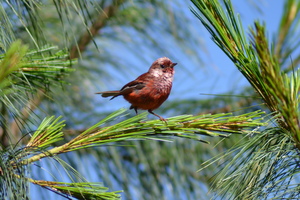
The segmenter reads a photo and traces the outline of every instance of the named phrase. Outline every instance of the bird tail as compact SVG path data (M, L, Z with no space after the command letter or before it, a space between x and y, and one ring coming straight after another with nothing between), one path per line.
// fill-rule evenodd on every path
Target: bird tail
M119 95L120 91L106 91L102 92L98 92L94 94L101 94L101 96L105 98L108 97L113 96L113 98Z

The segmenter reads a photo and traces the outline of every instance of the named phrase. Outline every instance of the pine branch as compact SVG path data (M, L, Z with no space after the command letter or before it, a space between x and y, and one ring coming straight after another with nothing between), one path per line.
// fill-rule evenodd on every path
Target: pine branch
M38 50L28 51L26 46L22 45L20 41L16 41L11 46L6 53L0 56L1 63L0 64L0 100L3 106L2 109L2 122L6 121L2 127L2 132L1 136L2 140L2 145L7 146L10 142L14 143L20 139L19 134L19 129L32 111L29 109L35 106L32 102L28 103L28 94L35 94L37 90L45 92L50 85L63 84L64 82L64 77L73 69L69 68L74 61L66 61L67 54L62 51L57 52L53 55L50 53L57 47L45 47Z
M70 177L74 176L82 182L74 182L72 183L53 181L36 180L27 177L29 173L26 173L26 166L22 165L19 159L27 156L31 153L37 152L39 150L35 147L26 147L28 148L14 149L8 149L4 152L0 152L0 178L3 191L7 192L1 192L1 199L27 199L28 193L27 189L25 189L29 182L47 189L62 196L67 197L73 197L79 199L94 199L111 200L115 200L120 199L120 194L117 194L123 191L107 192L108 188L104 187L101 183L94 183L88 182L84 179L85 183L81 181L82 179L75 169L74 169L58 158L52 157L54 160L62 165L68 173L67 175ZM48 124L52 119L47 119L44 125ZM55 124L59 119L56 119L50 126ZM48 127L48 130L52 131L50 127ZM41 138L39 139L43 140L46 138ZM60 123L56 124L59 126Z
M291 55L292 52L296 52L296 48L288 49L288 51L284 51L287 38L291 33L291 27L295 24L299 23L300 18L298 14L300 9L300 4L293 0L287 0L288 7L284 11L281 27L286 29L281 31L275 53L271 50L272 44L270 44L266 36L265 26L255 21L254 28L250 29L252 39L247 40L241 23L238 15L234 13L230 0L223 0L224 9L218 0L211 0L197 1L193 1L198 10L192 9L193 13L200 19L202 23L211 34L214 41L230 58L260 96L272 114L277 126L265 130L251 138L247 137L242 140L229 151L218 156L208 161L204 164L204 168L208 166L221 161L225 161L225 163L221 164L220 171L214 179L213 186L219 196L225 199L266 199L270 198L274 199L287 198L292 199L299 196L299 188L295 179L299 175L300 123L300 114L299 110L300 102L300 69L293 69L290 74L283 70L284 59L286 55ZM294 34L299 32L293 30Z
M78 58L81 52L85 50L86 46L90 43L95 35L98 34L99 30L105 26L109 18L114 16L116 11L122 3L124 1L117 0L113 2L110 5L105 8L104 8L102 12L89 29L87 26L87 31L82 35L80 37L75 45L70 48L70 54L69 58L71 59ZM33 96L23 108L21 113L22 119L13 121L10 126L11 128L11 135L17 136L15 137L16 139L19 132L20 132L20 128L25 121L27 121L30 112L32 112L41 102L44 98L44 89L42 89L34 96ZM26 72L28 72L36 70L33 68L26 68L21 71ZM60 5L55 5L57 6L57 10L61 10ZM65 19L61 18L62 22ZM40 52L43 51L42 49ZM62 81L62 79L59 80Z
M57 193L65 194L67 198L68 197L73 197L79 199L89 199L110 200L117 200L121 199L120 194L117 194L123 191L121 191L107 192L108 188L102 186L101 184L97 183L86 182L72 183L45 181L29 179L27 179L32 183L51 190Z
M50 83L55 84L59 83L59 84L63 83L63 77L73 70L70 66L75 63L72 61L66 60L67 55L65 52L61 51L56 52L53 56L50 52L58 48L54 47L47 46L39 50L35 50L27 52L27 46L22 45L20 41L17 41L12 44L10 49L4 54L0 56L1 63L0 80L0 87L2 90L2 95L6 95L10 94L14 92L23 91L28 91L32 92L38 89L47 89Z
M214 41L226 54L230 58L260 96L270 110L277 118L278 124L283 128L291 132L297 146L300 150L300 125L299 121L300 117L299 108L299 80L297 71L291 76L282 73L277 59L269 49L270 44L267 40L264 27L257 22L254 23L255 29L251 29L252 37L252 44L248 42L244 33L243 27L238 17L234 12L230 0L224 0L226 12L222 9L222 7L218 0L208 1L200 1L192 0L198 11L192 8L192 11L200 20L205 27L211 34Z
M268 43L266 40L264 28L257 23L255 25L256 31L251 30L254 37L256 50L258 57L260 65L261 73L261 78L263 81L265 89L263 99L267 104L271 111L278 112L281 114L282 119L278 119L278 123L285 129L291 132L294 138L297 143L299 149L300 147L300 118L299 107L300 99L299 95L300 89L300 83L299 78L300 69L294 72L294 74L290 77L286 74L281 73L280 67L277 62L276 58L272 56L268 49Z
M119 121L121 116L125 114L126 109L122 109L108 116L96 124L61 146L50 148L57 142L63 140L63 134L62 130L65 125L60 116L57 118L53 117L45 118L30 139L26 147L16 150L4 159L3 165L0 166L3 173L10 173L13 179L13 182L17 180L28 181L46 188L56 193L69 195L78 198L96 197L100 199L118 199L120 191L114 192L106 192L107 189L98 184L89 184L86 182L70 183L35 180L20 175L15 171L20 169L24 170L24 167L43 158L54 158L59 163L65 167L69 168L63 161L59 161L56 155L68 152L86 148L104 145L111 143L116 143L128 140L159 140L164 141L172 137L176 137L190 139L203 142L206 136L221 137L227 137L233 134L243 134L256 133L255 129L259 126L264 126L265 124L262 116L263 112L258 111L242 115L234 116L231 113L210 115L211 114L195 116L186 115L169 118L167 124L159 120L141 121L146 118L147 113L143 113L114 125L106 126L104 124L115 120ZM75 172L74 168L67 171ZM6 165L11 166L7 171Z
M126 140L134 140L149 139L162 140L166 137L177 137L195 140L207 143L204 136L214 136L227 137L233 133L240 134L255 133L254 129L264 125L263 118L262 119L263 112L258 111L237 116L233 116L231 113L210 115L211 114L195 116L186 115L169 118L167 124L158 120L152 120L143 122L139 122L146 117L146 113L141 114L111 126L99 128L103 124L124 114L125 109L122 109L108 116L90 128L86 130L70 141L60 146L48 150L42 153L23 160L22 163L26 164L31 163L46 157L90 147L99 146L109 143L125 141ZM37 131L33 135L27 146L28 148L30 147L43 148L61 139L61 129L63 125L62 122L59 122L52 117L43 121Z

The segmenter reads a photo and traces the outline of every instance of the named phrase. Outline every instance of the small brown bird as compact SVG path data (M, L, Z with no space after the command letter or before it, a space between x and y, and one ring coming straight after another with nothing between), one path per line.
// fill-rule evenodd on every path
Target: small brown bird
M95 94L102 94L102 97L108 97L112 96L111 100L117 97L122 95L131 105L130 109L134 109L136 113L138 109L146 110L150 113L160 118L160 120L165 121L164 118L154 113L153 110L159 108L162 103L167 99L170 93L172 86L173 77L175 72L173 67L178 63L173 63L168 57L163 57L156 60L151 66L148 72L141 75L136 79L128 83L121 88L121 90L100 92Z

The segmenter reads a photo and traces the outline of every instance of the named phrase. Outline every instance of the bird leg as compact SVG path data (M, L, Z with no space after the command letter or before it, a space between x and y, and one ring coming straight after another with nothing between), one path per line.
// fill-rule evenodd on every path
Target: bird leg
M149 108L148 112L158 117L161 121L165 121L166 123L166 121L167 120L162 117L156 114L151 110Z
M132 106L132 104L129 109L134 109L137 116L138 113L137 108Z

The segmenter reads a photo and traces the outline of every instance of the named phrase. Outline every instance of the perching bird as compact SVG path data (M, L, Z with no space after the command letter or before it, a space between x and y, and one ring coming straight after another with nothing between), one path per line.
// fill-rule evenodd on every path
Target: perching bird
M175 72L173 67L178 63L173 63L168 57L163 57L156 60L151 66L148 72L141 75L136 79L128 83L121 88L121 90L100 92L95 94L102 94L102 97L108 97L112 96L111 100L112 99L122 95L131 105L130 109L134 109L136 113L138 109L146 110L150 113L160 118L160 120L165 121L164 118L154 113L153 110L159 108L162 104L168 97L170 93L172 86L173 77Z

